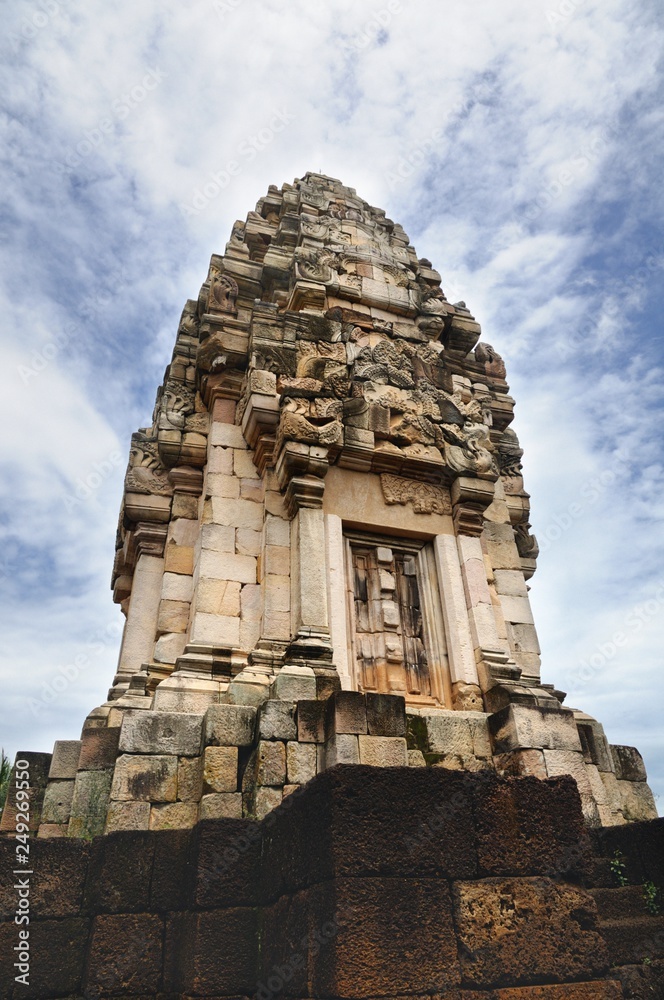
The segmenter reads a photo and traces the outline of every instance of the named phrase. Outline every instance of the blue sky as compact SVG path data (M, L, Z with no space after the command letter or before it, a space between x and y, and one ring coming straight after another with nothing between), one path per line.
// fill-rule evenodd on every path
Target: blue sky
M96 0L13 0L4 9L0 265L3 324L0 589L4 618L0 742L11 755L18 749L50 750L55 738L76 738L86 713L105 698L117 657L121 619L108 590L122 481L131 431L148 422L184 301L197 295L212 252L222 252L235 219L242 219L269 187L316 169L338 177L404 226L417 250L440 270L449 300L464 299L507 364L534 523L543 550L530 592L543 651L543 679L569 692L568 702L600 718L611 740L640 747L662 811L664 756L661 650L664 646L664 477L662 467L662 277L664 265L661 170L663 17L649 3L587 0L365 1L205 0L102 4Z

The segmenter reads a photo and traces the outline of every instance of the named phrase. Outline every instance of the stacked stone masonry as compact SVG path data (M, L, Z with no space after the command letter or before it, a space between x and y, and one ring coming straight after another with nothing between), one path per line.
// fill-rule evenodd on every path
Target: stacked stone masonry
M201 822L194 830L122 831L92 840L38 840L33 844L29 987L14 981L15 897L10 882L0 885L0 995L4 998L107 1000L117 997L170 1000L223 997L363 1000L374 997L456 1000L606 1000L664 996L664 917L647 912L643 884L664 885L664 819L587 831L573 779L501 778L491 768L477 774L436 768L380 768L355 766L328 769L260 822L227 818ZM2 870L13 867L13 841L0 841ZM625 885L614 882L611 865L617 849L623 860Z
M526 584L534 572L538 546L529 529L529 506L503 360L480 337L480 327L463 302L449 303L430 261L419 259L402 228L331 177L311 174L267 193L243 222L236 223L223 255L214 255L199 297L186 303L150 426L133 435L117 538L112 590L127 619L117 668L107 701L87 716L80 741L59 741L50 755L33 755L32 822L40 838L193 827L199 819L263 818L298 788L337 763L486 772L512 776L574 776L589 825L610 826L657 815L641 758L634 748L609 746L600 722L564 704L564 695L541 680L539 650ZM16 806L10 794L0 829L12 833Z

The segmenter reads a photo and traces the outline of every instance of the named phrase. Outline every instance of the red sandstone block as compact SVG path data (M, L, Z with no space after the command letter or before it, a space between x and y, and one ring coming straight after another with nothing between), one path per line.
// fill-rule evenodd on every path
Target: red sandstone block
M409 994L442 994L459 983L460 975L449 890L446 882L441 879L372 878L368 879L342 879L307 890L309 962L313 996L360 998Z
M366 693L367 724L369 735L393 737L406 737L406 730L405 699L401 696L382 694Z
M479 992L464 990L461 994L462 1000L622 1000L623 996L620 983L615 981L596 981L592 982L510 988Z
M78 764L78 770L104 770L113 768L118 754L118 745L120 733L120 727L85 729L82 734L82 742Z
M148 912L149 908L150 889L155 845L155 836L147 831L123 831L106 835L93 841L88 875L84 895L84 911L90 913Z
M181 989L198 996L248 996L254 994L256 985L257 939L257 910L248 908L236 908L188 915L184 922L181 957Z
M584 979L593 980L601 977L608 969L608 956L604 941L597 929L595 900L584 890L568 884L556 883L547 878L517 878L454 882L453 889L455 924L459 941L459 952L464 984L475 988L494 988L509 984L513 986Z
M108 914L94 918L92 938L89 951L85 997L98 996L107 993L126 996L156 993L161 980L163 923L161 918L152 914Z
M573 779L567 777L545 780L531 777L496 779L492 772L486 772L486 777L473 783L473 799L480 871L488 875L546 875L553 877L563 874L567 877L577 878L585 872L589 863L590 843L585 831L577 787Z

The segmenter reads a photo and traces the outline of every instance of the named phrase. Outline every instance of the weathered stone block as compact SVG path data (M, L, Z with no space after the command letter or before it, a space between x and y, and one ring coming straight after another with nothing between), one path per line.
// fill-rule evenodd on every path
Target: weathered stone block
M261 547L261 532L248 528L238 528L236 532L235 545L235 552L241 555L256 556L260 555Z
M246 449L247 445L240 427L236 425L215 420L211 424L208 440L210 445L236 449Z
M310 743L288 742L286 747L287 763L287 782L294 784L303 784L312 779L316 775L317 755L316 746Z
M340 691L327 701L326 731L328 735L337 734L367 734L367 713L365 696L361 693L348 691Z
M49 824L65 824L69 822L73 798L75 780L50 780L45 792L42 809L41 822Z
M173 543L166 544L164 555L165 562L164 563L165 572L183 575L193 575L194 551L193 547L187 546L180 546Z
M49 779L74 779L76 775L81 746L81 741L55 741L54 748L48 775Z
M240 593L242 585L236 581L204 579L199 582L196 597L196 612L231 617L237 617L240 613Z
M235 528L232 526L212 524L208 523L201 526L201 548L207 550L219 553L235 553Z
M260 707L258 717L258 735L261 740L295 740L297 736L297 728L295 720L296 703L270 699Z
M406 722L405 699L399 696L384 694L366 693L365 698L366 704L367 730L369 735L374 736L406 737Z
M459 982L460 976L448 886L445 881L433 879L377 878L342 879L333 884L317 886L305 893L309 924L323 929L323 946L319 944L313 965L312 990L315 996L349 997L360 998L432 993L448 996L448 989Z
M257 784L265 786L281 786L285 784L286 776L286 751L284 742L277 742L259 741L257 749Z
M183 602L191 602L193 595L193 577L170 573L165 573L163 577L162 588L162 599Z
M156 662L174 664L178 658L183 654L186 643L186 638L185 634L179 633L169 633L161 636L155 645L154 658Z
M155 995L161 981L163 923L160 917L149 914L112 914L95 917L90 946L86 987L86 993L91 996L120 994L127 995Z
M205 715L204 739L206 745L221 746L249 746L253 743L256 720L256 708L248 705L236 704L221 704L210 706Z
M237 791L238 771L238 748L229 746L209 746L205 748L204 755L203 784L205 793L214 793L233 792Z
M200 820L227 818L242 819L242 795L239 791L232 793L213 793L204 795L201 800L200 807Z
M106 821L105 833L110 833L118 831L137 830L148 830L150 823L150 811L151 807L149 802L128 801L118 802L110 801Z
M338 764L360 764L358 738L355 734L335 734L329 738L324 747L318 770L334 767Z
M231 525L237 528L247 528L260 531L263 523L263 505L247 499L232 500L213 496L211 500L214 524Z
M280 670L271 687L271 697L288 702L297 702L301 700L313 700L316 696L316 679L312 668L292 665L286 665Z
M206 550L202 550L199 565L199 579L216 579L234 581L244 584L256 584L256 576L257 562L256 557L229 553L220 554Z
M610 750L614 765L616 777L619 780L635 782L645 782L647 778L646 770L641 755L637 749L633 747L618 745L610 745Z
M269 813L280 805L283 799L283 793L281 788L271 787L260 787L256 789L255 802L255 815L258 820L262 820Z
M159 607L157 626L158 631L170 633L179 632L184 632L187 630L190 608L190 604L184 602L168 600L161 600Z
M240 647L240 618L196 612L193 617L191 632L191 641L222 647Z
M265 575L262 584L264 591L265 608L273 612L290 612L290 607L291 589L289 576L285 575Z
M657 818L657 807L652 793L648 785L642 781L618 781L617 785L621 798L623 815L628 822L648 820Z
M240 495L240 483L239 479L232 475L210 473L206 476L205 491L206 497L220 497L234 499L238 499Z
M297 703L297 718L298 734L297 738L299 742L314 743L323 743L325 739L325 726L326 702L318 700L302 700Z
M489 728L493 738L494 753L499 754L516 749L545 749L568 750L581 753L581 746L574 716L569 710L512 704L489 716Z
M112 771L87 771L78 773L75 781L71 812L68 829L69 836L80 837L91 837L100 835L104 829L112 778Z
M597 918L594 900L587 892L574 886L554 882L547 878L515 878L511 879L488 879L476 882L458 882L453 885L455 920L460 943L460 959L464 984L479 987L499 986L508 983L537 983L543 980L592 979L602 977L608 966L608 958L603 939L596 929Z
M117 759L110 797L115 801L134 800L156 802L175 802L177 797L177 757L172 756L124 755ZM86 772L91 775L101 774L104 772Z
M84 730L82 738L78 765L80 770L102 770L113 769L118 752L120 731L120 726Z
M194 826L198 818L198 804L187 802L175 802L162 805L152 805L150 809L150 817L149 826L151 830L188 829Z
M165 981L168 993L208 997L250 997L255 992L257 977L256 970L257 914L256 910L235 908L220 911L187 915L185 928L179 926L167 938L173 945L173 965L178 978L173 982ZM220 955L224 955L224 961L219 960Z
M197 757L191 758L181 757L178 762L177 794L179 801L190 802L198 802L201 798L203 786L203 757Z
M141 754L154 754L157 749L162 754L172 754L178 756L199 756L201 751L202 729L202 717L193 714L130 710L125 713L122 724L119 743L120 753Z
M358 738L360 763L372 766L408 766L407 744L405 738L399 737L387 737L360 735Z

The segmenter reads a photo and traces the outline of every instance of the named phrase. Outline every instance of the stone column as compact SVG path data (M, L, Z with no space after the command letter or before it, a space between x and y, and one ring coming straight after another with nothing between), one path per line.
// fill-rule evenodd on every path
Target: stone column
M482 709L482 705L473 641L464 590L456 539L454 535L439 535L434 538L434 551L439 582L450 670L450 676L455 707L466 709Z
M139 672L143 664L149 662L153 656L164 569L164 547L167 531L167 525L138 524L134 533L136 560L125 628L114 685L115 690L123 691L127 688L131 677Z
M342 522L340 516L328 514L325 518L327 575L328 581L328 606L330 631L334 660L343 690L353 690L352 669L349 654L347 595L348 585L345 562L345 547Z
M291 571L291 620L294 639L289 650L289 656L331 659L331 648L328 609L325 521L321 507L309 507L301 506L292 522Z

